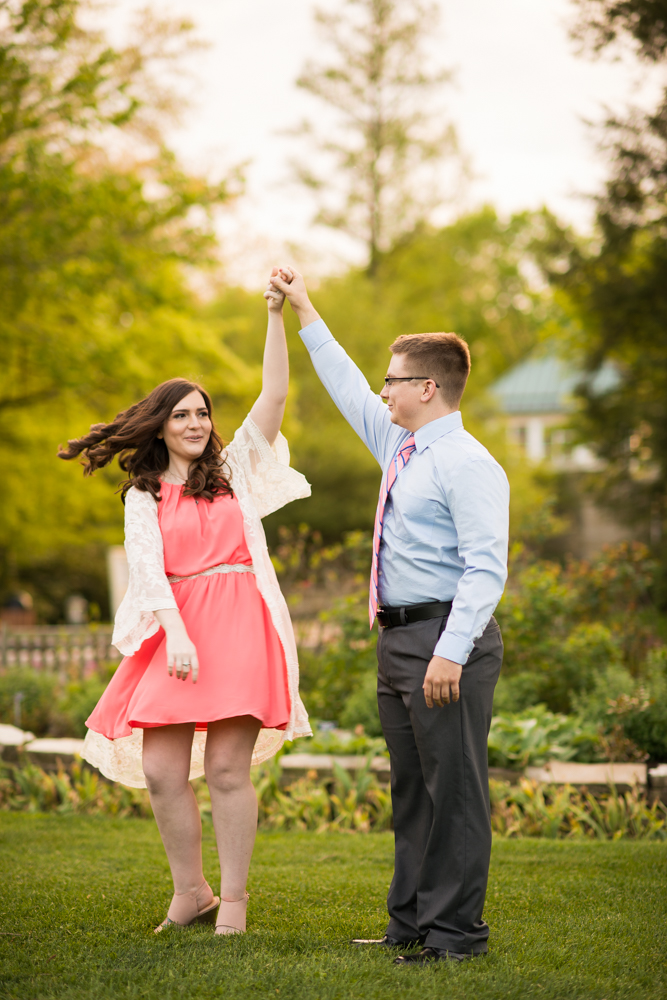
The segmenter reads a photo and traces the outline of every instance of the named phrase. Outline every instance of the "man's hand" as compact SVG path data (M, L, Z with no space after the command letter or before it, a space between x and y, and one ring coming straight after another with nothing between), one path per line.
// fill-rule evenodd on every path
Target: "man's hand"
M269 280L271 285L282 293L288 300L293 310L301 322L302 328L320 318L310 302L303 276L292 267L284 267L280 269L275 268Z
M427 707L432 708L434 704L440 707L451 702L458 702L460 693L459 684L462 672L462 665L448 659L434 655L431 660L427 669L423 686Z

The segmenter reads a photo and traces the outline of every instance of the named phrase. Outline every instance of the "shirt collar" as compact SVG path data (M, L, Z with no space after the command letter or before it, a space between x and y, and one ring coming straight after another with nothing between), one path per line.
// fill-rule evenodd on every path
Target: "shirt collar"
M415 443L417 452L420 453L428 447L436 440L454 430L463 427L461 411L456 411L429 422L414 432Z

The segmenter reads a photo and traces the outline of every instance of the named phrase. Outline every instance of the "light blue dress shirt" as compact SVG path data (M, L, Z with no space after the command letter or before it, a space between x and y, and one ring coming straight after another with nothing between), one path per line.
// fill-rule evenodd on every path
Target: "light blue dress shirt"
M382 606L395 607L433 601L454 601L445 629L435 647L434 654L465 664L475 640L481 636L501 596L507 576L509 486L505 472L485 448L463 428L460 411L429 422L414 433L416 449L392 486L386 505L379 559L379 599ZM365 377L333 337L323 320L318 320L300 331L319 377L339 409L385 471L411 432L393 423L381 397L372 391Z

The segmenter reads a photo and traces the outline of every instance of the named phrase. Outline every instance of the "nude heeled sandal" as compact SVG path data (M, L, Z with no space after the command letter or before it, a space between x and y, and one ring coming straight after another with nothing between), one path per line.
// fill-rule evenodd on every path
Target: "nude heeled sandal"
M221 898L215 930L215 935L222 935L244 933L246 930L246 915L249 896L247 891L241 899L234 901L229 901Z
M166 919L154 930L157 934L167 927L172 925L181 928L187 927L199 923L214 923L220 899L214 895L205 879L198 889L180 894L174 893Z

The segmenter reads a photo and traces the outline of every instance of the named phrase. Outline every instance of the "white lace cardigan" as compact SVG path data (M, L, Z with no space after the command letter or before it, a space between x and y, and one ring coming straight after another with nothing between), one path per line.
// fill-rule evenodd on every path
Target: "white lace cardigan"
M260 763L275 754L285 740L311 734L307 714L299 695L297 650L289 612L269 556L261 519L290 502L310 495L310 487L304 476L289 466L290 457L287 442L281 433L272 447L248 416L226 450L225 459L231 471L231 482L242 512L245 538L252 560L258 588L267 605L285 653L291 709L287 730L261 729L254 749L253 763ZM132 488L127 492L125 508L125 544L129 568L128 589L116 615L112 643L126 656L134 654L146 639L155 634L160 627L153 611L178 607L165 573L163 541L158 521L157 504L151 494ZM132 787L146 788L142 765L143 729L134 729L132 735L111 740L88 729L82 752L83 758L98 768L106 777ZM193 743L190 779L204 774L205 732L196 732Z

